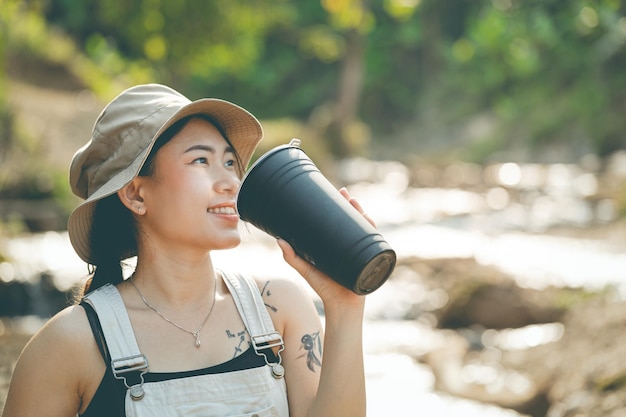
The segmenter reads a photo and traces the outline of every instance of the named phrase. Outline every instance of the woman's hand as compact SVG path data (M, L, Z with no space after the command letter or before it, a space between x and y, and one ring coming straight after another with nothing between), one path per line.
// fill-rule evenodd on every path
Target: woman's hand
M314 392L314 397L302 408L306 412L297 415L321 416L366 417L365 377L363 355L363 324L365 301L366 297L358 295L333 280L310 263L298 256L286 241L279 239L278 243L288 264L301 274L321 299L324 305L323 355L318 387ZM366 215L358 202L350 196L346 189L342 188L339 193L373 225L373 221ZM304 375L310 374L304 369ZM302 337L300 332L296 337ZM288 388L288 392L295 391Z
M310 263L297 255L289 243L279 238L277 242L283 253L283 257L287 263L295 269L309 284L320 297L326 306L331 303L337 303L343 306L347 306L351 304L362 306L364 302L364 297L359 295L337 283ZM350 195L345 187L338 190L344 198L357 210L362 214L367 221L375 227L375 223L365 212L357 200Z

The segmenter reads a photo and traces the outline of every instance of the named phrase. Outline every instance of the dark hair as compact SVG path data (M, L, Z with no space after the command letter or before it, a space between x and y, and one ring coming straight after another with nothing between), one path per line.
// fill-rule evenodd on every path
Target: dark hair
M83 295L108 283L117 284L123 280L121 260L131 257L137 246L136 233L136 223L131 211L124 206L117 195L113 194L96 203L93 218L93 223L90 236L92 262L94 272L83 289Z
M82 295L98 288L108 283L117 284L123 281L122 261L136 254L137 248L138 229L135 217L129 209L123 205L116 193L95 203L90 239L92 260L90 268L94 271L83 288ZM179 120L166 130L156 141L140 171L139 176L152 176L156 173L155 157L159 149L181 131L188 122L195 118L200 118L214 125L232 148L234 148L222 127L212 117L202 114L188 116ZM240 166L240 159L235 149L235 158Z

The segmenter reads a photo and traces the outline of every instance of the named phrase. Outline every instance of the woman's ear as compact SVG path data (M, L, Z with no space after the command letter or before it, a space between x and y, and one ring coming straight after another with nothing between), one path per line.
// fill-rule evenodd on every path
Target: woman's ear
M122 203L132 212L138 215L142 215L145 214L146 210L143 197L141 195L141 180L137 177L117 192L119 198Z

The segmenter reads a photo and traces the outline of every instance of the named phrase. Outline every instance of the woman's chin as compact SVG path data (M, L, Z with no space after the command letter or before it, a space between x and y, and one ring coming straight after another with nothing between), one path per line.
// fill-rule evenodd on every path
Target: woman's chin
M215 249L218 250L222 250L231 249L236 247L240 245L241 241L241 237L237 234L237 236L233 236L229 238L221 240L219 244Z

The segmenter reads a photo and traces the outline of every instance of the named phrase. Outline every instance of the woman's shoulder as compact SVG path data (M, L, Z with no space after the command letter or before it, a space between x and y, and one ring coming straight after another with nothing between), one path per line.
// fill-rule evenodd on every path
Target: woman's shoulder
M98 358L99 352L83 307L76 305L65 308L53 316L37 331L24 348L20 358L20 362L25 362L37 368L51 371L55 369L62 370L66 367L88 369L93 363L98 364Z
M295 302L299 302L306 299L310 300L314 293L313 293L302 279L280 276L273 277L252 277L261 291L261 295L265 298L271 297L280 298L286 301Z
M255 280L260 290L264 303L277 326L284 328L288 323L292 323L303 320L307 322L313 319L317 321L320 308L315 301L320 299L307 284L304 280L290 277L280 277L270 278L254 277Z
M277 276L272 276L270 277L247 273L236 272L230 272L224 275L232 279L244 279L255 284L264 299L268 297L280 295L281 297L284 295L288 295L298 297L306 297L307 291L306 283L302 279L298 280L291 277Z
M99 356L99 351L90 330L88 320L82 307L78 306L71 306L56 314L43 325L25 346L17 362L12 378L10 392L12 409L37 409L50 406L55 409L63 408L64 412L77 409L86 391L94 391L104 371L104 364ZM49 415L60 415L60 412L51 411ZM33 403L37 396L38 405ZM34 412L30 415L42 414Z
M90 332L90 326L83 306L76 304L65 308L53 316L41 330L48 328L50 332L62 334L68 331L74 335L67 335L70 337L84 336L83 332L88 333Z
M44 324L33 337L29 343L34 349L40 345L44 346L59 346L59 351L63 350L67 355L74 355L92 346L89 340L93 340L90 326L84 308L79 305L74 305L66 308L57 313Z

